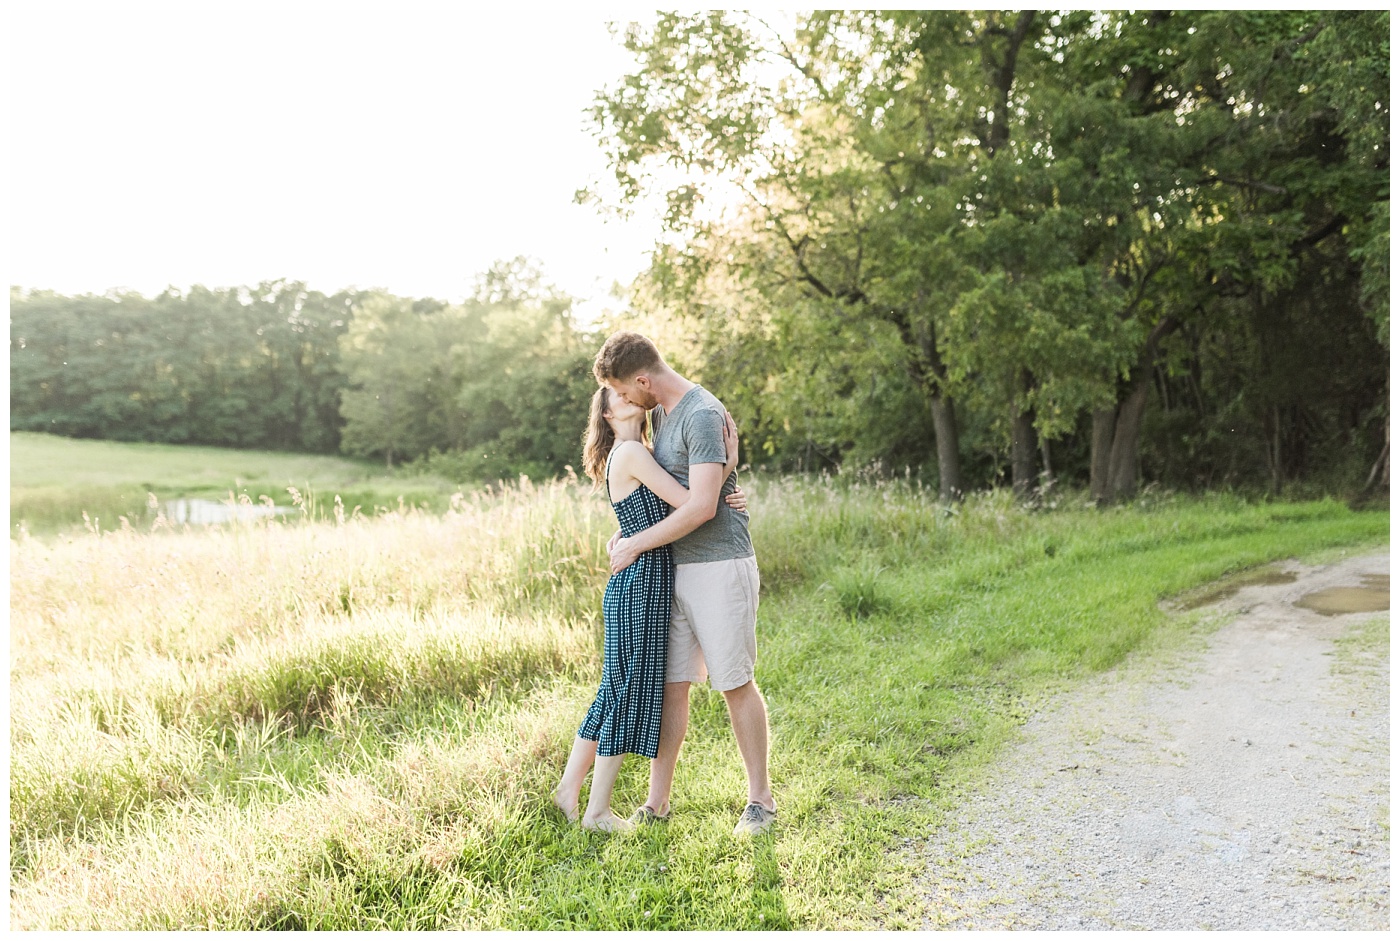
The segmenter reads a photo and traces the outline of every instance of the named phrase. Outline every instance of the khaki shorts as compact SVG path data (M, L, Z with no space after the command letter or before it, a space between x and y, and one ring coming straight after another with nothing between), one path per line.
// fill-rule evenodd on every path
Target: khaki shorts
M745 558L677 565L671 619L666 681L700 683L709 676L711 688L720 691L735 689L753 680L756 660L756 622L759 593L759 575L755 556Z

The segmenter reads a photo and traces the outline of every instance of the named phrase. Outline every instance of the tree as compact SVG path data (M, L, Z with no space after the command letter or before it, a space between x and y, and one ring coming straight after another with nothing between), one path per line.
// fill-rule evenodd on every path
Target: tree
M338 446L337 401L341 379L335 370L336 338L344 329L346 310L354 295L325 296L298 283L266 282L253 289L169 289L150 299L131 292L69 298L50 292L12 292L11 427L85 437L326 452Z
M1013 486L1030 489L1037 440L1073 433L1084 410L1093 413L1089 466L1092 491L1103 503L1130 497L1137 488L1142 427L1156 376L1182 329L1222 314L1242 291L1277 299L1293 288L1302 257L1342 232L1348 218L1383 199L1384 183L1372 170L1341 169L1335 109L1308 107L1308 54L1328 23L1309 13L939 13L817 12L784 35L755 17L665 15L623 33L639 68L599 94L594 116L625 202L648 190L666 190L670 238L657 252L651 296L692 316L751 317L750 337L788 317L811 318L833 336L858 321L892 326L934 423L942 497L953 498L962 487L956 400L975 403L1010 449ZM780 353L767 359L768 377L791 370ZM762 304L723 302L724 293L757 295ZM726 189L737 196L727 214L713 208Z
M396 455L411 457L424 453L438 440L440 426L432 420L451 390L445 388L442 379L451 369L451 345L470 335L472 324L457 311L440 302L413 300L375 292L357 305L340 344L340 360L348 383L341 396L341 413L345 420L341 447L346 453L358 455L383 455L387 466L392 469Z
M525 473L543 477L561 473L575 457L594 385L591 378L592 342L579 331L571 315L572 300L546 284L534 265L519 258L495 264L480 277L474 296L461 305L398 298L382 293L370 296L356 307L340 353L348 384L340 406L346 422L342 447L350 454L381 455L391 467L396 459L460 480L495 479Z
M465 421L458 448L475 449L482 457L476 473L488 477L505 477L517 472L551 477L576 461L590 397L596 387L590 371L596 344L580 332L572 316L572 299L546 284L538 269L521 258L495 265L481 277L475 296L468 304L485 328L483 340L470 348L458 347L456 404Z

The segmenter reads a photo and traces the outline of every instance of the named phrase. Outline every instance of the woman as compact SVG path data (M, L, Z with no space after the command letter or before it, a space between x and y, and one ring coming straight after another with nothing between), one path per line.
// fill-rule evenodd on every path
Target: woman
M657 755L674 575L670 545L644 552L631 566L611 576L604 594L604 667L598 693L578 731L564 774L555 792L554 802L571 822L578 819L579 794L590 767L594 766L593 783L581 825L590 830L615 831L630 829L634 824L614 814L610 805L613 786L625 754L632 753L654 759ZM655 461L645 441L646 410L624 401L603 385L592 399L583 455L584 472L597 483L605 485L624 537L654 525L687 500L689 492ZM726 480L737 464L737 431L728 415L724 432L727 461L723 474ZM739 490L725 498L734 509L746 509L745 495Z

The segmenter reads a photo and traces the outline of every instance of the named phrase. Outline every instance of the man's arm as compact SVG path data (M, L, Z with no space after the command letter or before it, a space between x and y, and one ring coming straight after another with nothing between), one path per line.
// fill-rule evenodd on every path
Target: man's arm
M721 490L725 480L725 467L718 463L690 464L689 471L689 500L660 522L632 536L618 540L610 549L611 572L620 572L635 561L644 552L673 542L688 534L716 515Z

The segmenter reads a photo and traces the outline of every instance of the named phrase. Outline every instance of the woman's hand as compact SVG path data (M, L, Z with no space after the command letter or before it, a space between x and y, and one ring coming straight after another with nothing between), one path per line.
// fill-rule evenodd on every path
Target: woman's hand
M747 511L747 494L736 484L735 490L724 498L727 505L731 508L738 511Z
M731 414L726 409L723 436L726 452L726 459L724 477L727 481L728 476L736 470L738 463L738 457L739 453L738 444L737 426Z
M738 443L737 426L731 414L726 410L723 436L726 449L726 462L724 470L724 481L736 470L738 461ZM737 485L737 478L735 490L724 498L726 504L732 509L739 511L747 511L747 494Z

